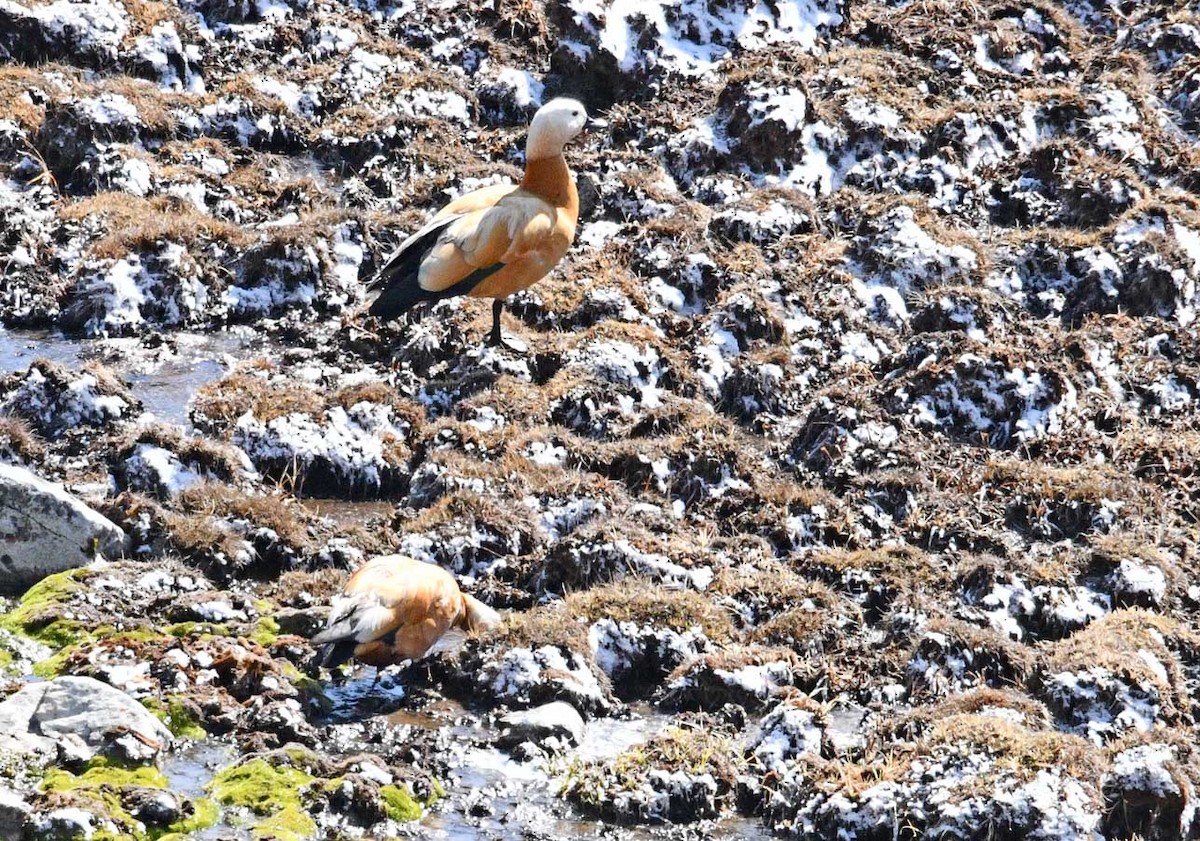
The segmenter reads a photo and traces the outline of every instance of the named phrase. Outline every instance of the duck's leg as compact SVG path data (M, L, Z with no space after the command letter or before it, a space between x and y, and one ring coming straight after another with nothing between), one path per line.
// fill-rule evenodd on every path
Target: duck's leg
M502 299L498 298L494 300L492 308L493 320L493 324L487 340L488 344L493 347L500 346L504 344L501 333L501 315L504 305Z
M502 299L496 299L493 303L493 324L487 339L487 344L493 347L502 347L512 353L520 355L527 353L527 347L520 339L516 339L516 343L504 340L501 331L501 322L500 318L504 303Z

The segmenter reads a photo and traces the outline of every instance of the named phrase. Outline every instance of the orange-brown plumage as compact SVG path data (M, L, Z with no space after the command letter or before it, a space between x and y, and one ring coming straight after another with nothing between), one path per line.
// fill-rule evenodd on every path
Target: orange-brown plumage
M324 665L336 665L352 656L361 662L380 667L422 657L452 628L470 631L491 627L499 622L499 615L492 609L461 591L452 575L438 566L400 555L391 555L372 559L350 577L341 596L336 597L325 629L311 639L312 644L324 647L320 659Z
M539 281L563 258L574 239L579 210L579 195L563 154L563 146L582 129L587 119L582 105L573 100L556 99L539 110L530 128L525 175L519 185L495 185L466 194L443 207L429 224L408 238L385 264L370 285L380 293L370 306L370 314L392 319L420 302L461 295L495 298L491 343L500 343L499 318L504 298Z

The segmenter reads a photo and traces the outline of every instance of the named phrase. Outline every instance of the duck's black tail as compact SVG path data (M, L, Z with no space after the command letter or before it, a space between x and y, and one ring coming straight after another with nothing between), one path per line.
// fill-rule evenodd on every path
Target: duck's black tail
M356 644L354 640L342 640L337 642L329 643L318 648L312 662L315 667L324 667L332 670L352 659Z
M420 287L414 274L411 278L397 281L392 285L386 286L372 303L368 311L370 315L375 316L383 320L391 320L401 315L425 300L436 300L439 296Z
M367 285L369 290L378 290L379 294L369 307L369 314L385 320L397 317L424 300L436 300L440 294L421 289L418 279L420 265L447 226L458 218L453 216L427 225L404 241L399 248L384 264Z

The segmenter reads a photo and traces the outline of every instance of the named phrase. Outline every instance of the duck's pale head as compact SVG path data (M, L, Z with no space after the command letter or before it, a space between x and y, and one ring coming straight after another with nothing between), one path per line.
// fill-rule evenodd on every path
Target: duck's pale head
M567 98L556 98L542 106L536 113L530 125L527 146L527 158L531 160L561 154L564 146L578 135L587 125L597 122L589 119L585 108L578 100Z

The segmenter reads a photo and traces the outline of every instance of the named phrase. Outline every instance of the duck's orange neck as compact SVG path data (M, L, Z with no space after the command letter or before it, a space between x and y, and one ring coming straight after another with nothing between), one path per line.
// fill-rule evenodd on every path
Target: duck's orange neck
M546 200L556 206L578 213L578 193L563 155L559 154L527 161L524 177L521 184L523 189Z

